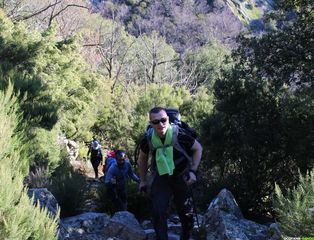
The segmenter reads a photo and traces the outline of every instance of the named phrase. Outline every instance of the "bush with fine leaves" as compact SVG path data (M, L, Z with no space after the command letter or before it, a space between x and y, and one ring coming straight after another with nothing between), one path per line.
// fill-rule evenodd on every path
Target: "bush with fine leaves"
M281 189L276 184L276 198L274 203L275 209L279 215L278 218L280 227L284 234L291 237L299 237L301 236L314 237L314 171L305 176L300 175L300 181L299 185L295 188L287 192L287 194L283 194Z
M26 190L23 186L23 174L28 163L27 155L23 154L23 150L25 147L24 135L23 131L17 131L17 126L21 125L17 99L12 95L13 89L10 85L6 92L0 91L0 130L1 134L0 143L0 239L14 239L18 240L27 239L56 239L57 227L57 218L50 218L46 211L34 206L32 202L27 195Z

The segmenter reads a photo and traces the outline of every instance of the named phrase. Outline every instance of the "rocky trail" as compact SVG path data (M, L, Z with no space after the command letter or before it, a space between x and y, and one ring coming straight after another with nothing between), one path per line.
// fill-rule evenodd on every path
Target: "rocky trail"
M125 211L121 212L117 212L111 216L106 213L100 211L101 205L97 196L99 187L104 183L100 181L95 181L93 171L89 161L82 161L72 160L71 163L85 178L84 195L79 215L59 219L59 227L58 240L72 240L76 239L91 240L155 240L155 234L150 220L145 220L140 223L131 212ZM203 213L198 214L199 229L194 215L194 230L190 240L232 240L236 239L259 240L277 240L281 239L281 234L275 223L261 224L245 219L232 193L226 189L222 189L220 193L208 205L208 209ZM45 188L29 189L28 193L30 197L34 194L34 201L39 203L42 207L47 208L50 214L56 215L58 211L58 204L54 196ZM168 232L169 240L180 240L181 225L178 216L170 215L168 221ZM102 173L99 170L101 178Z

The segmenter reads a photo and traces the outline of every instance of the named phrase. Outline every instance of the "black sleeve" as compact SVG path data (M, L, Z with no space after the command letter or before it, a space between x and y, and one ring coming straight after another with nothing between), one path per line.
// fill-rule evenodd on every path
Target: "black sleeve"
M144 136L141 141L140 144L140 149L146 154L150 153L149 152L149 145L147 137Z
M190 152L192 147L193 146L195 142L195 138L192 137L192 136L182 133L179 132L178 137L178 141L181 146L188 152Z

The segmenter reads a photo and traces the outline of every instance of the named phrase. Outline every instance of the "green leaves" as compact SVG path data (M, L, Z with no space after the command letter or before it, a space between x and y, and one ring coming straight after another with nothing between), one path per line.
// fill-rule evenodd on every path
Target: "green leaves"
M19 110L19 105L17 99L13 94L12 84L6 91L0 91L0 131L1 135L0 146L0 236L5 239L56 239L57 225L56 218L50 218L46 211L42 211L39 206L35 207L27 195L23 185L24 176L28 171L29 154L25 154L25 149L28 143L25 140L25 132L23 129L24 125Z
M283 193L280 187L276 184L275 191L276 194L274 203L275 209L278 214L280 228L285 236L294 237L305 236L310 237L314 237L313 225L314 227L314 214L313 210L314 200L314 182L313 171L303 176L299 173L299 181L298 185L294 188L288 191Z
M286 188L293 186L296 180L296 170L299 166L303 174L313 167L313 133L311 119L313 120L313 61L308 61L309 52L313 52L313 44L309 45L314 39L314 33L312 25L313 15L302 13L301 7L289 23L260 37L249 36L240 38L240 47L232 53L231 65L234 61L232 71L225 71L221 79L217 80L214 86L215 105L214 112L203 125L204 132L207 125L211 126L205 139L215 165L219 166L222 172L220 178L237 196L243 210L252 210L267 211L271 210L270 196L275 182Z

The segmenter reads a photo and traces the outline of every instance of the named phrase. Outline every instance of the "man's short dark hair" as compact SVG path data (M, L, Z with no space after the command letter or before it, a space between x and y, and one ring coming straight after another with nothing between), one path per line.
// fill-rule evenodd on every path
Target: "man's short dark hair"
M161 111L165 111L166 113L166 109L162 107L156 107L152 108L149 112L149 115L159 113Z

